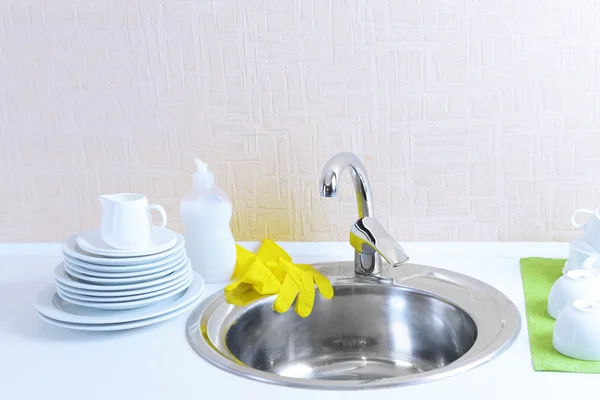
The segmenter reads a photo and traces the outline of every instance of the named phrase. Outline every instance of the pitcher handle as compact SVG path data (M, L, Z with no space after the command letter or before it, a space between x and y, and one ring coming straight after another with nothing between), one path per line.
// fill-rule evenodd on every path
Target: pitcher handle
M572 215L571 220L572 225L576 228L583 228L587 223L588 222L584 223L581 224L576 222L575 219L578 214L586 214L591 216L594 215L594 211L593 211L586 209L576 209Z
M599 258L595 256L589 256L584 262L582 268L583 269L590 269L594 268L595 263L599 261Z
M158 211L160 215L162 220L160 225L158 226L161 228L165 228L165 227L167 223L167 215L165 209L161 206L156 204L152 204L147 207L149 211L154 210ZM155 226L157 225L152 225Z

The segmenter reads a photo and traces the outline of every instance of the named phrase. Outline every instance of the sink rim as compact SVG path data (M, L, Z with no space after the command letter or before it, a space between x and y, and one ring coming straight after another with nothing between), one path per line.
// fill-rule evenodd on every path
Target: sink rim
M451 271L424 265L406 263L399 267L390 269L388 274L383 276L383 283L376 277L329 276L333 284L370 285L382 285L391 284L436 297L459 308L472 318L478 330L478 334L474 344L462 357L442 367L416 374L369 380L325 380L288 377L252 368L243 363L227 350L225 355L220 347L209 340L206 331L206 323L217 309L225 303L223 292L219 290L201 302L191 314L186 325L186 334L189 344L201 358L222 370L244 378L275 385L298 388L328 390L359 390L414 385L441 379L467 371L488 362L502 354L512 345L520 333L522 325L521 315L514 303L504 294L492 286L469 276ZM343 262L312 263L316 269L337 265L353 268L352 262ZM500 317L490 316L489 307L498 310ZM228 306L236 314L243 313L243 308ZM219 321L221 327L231 312ZM261 300L261 302L273 301L273 296ZM386 278L392 278L394 283L385 283Z

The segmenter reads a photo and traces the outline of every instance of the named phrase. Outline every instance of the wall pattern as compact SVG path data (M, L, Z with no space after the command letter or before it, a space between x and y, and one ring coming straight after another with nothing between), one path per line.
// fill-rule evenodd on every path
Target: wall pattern
M600 206L600 6L593 0L328 0L212 0L7 0L0 2L0 241L61 241L68 235L99 223L98 193L140 191L168 208L171 228L181 231L178 203L190 186L195 156L211 164L218 183L233 197L235 214L231 225L238 240L269 238L277 240L344 240L357 213L349 178L345 178L339 199L319 199L317 181L325 161L337 151L353 151L363 159L369 171L376 200L375 212L400 240L506 241L527 240L568 240L577 234L568 222L573 208Z

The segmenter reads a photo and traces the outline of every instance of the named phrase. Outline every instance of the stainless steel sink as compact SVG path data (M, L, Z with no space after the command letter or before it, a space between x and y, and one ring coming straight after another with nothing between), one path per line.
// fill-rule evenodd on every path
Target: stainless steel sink
M389 270L390 277L333 277L335 296L331 301L318 296L312 314L304 320L292 311L280 315L272 310L273 296L245 307L235 307L226 303L222 292L218 292L204 301L188 320L187 333L189 342L198 354L213 365L240 376L266 382L288 386L327 389L362 389L416 384L442 378L468 370L496 357L512 344L520 330L521 322L518 310L502 293L487 284L464 275L432 267L405 263L402 268ZM321 271L352 272L353 263L315 264Z
M246 378L287 386L326 389L364 389L421 383L450 376L471 369L496 357L510 346L520 331L521 321L519 311L503 294L491 286L464 275L428 266L407 263L409 257L400 245L374 216L371 191L366 171L360 160L353 153L339 153L330 159L324 168L320 183L321 196L335 197L340 174L349 168L354 183L359 217L350 230L350 244L354 250L354 262L318 264L313 266L332 278L335 295L330 301L318 295L311 315L303 319L292 310L281 315L272 310L273 295L245 307L237 307L227 304L221 290L200 304L188 320L187 335L190 344L201 357L219 368Z

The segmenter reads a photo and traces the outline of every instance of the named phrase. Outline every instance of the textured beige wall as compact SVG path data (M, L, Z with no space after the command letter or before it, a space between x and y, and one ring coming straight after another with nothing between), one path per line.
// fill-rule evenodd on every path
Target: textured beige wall
M325 161L337 151L354 151L364 160L372 178L378 216L400 240L567 240L575 234L568 221L573 208L600 206L600 9L593 0L513 0L296 1L14 0L0 3L0 241L59 241L69 234L99 224L99 193L130 191L141 192L168 208L171 228L181 230L178 203L189 187L194 156L211 163L220 185L234 198L235 215L232 224L237 239L316 240L344 240L357 212L347 178L340 199L319 199L316 182Z

